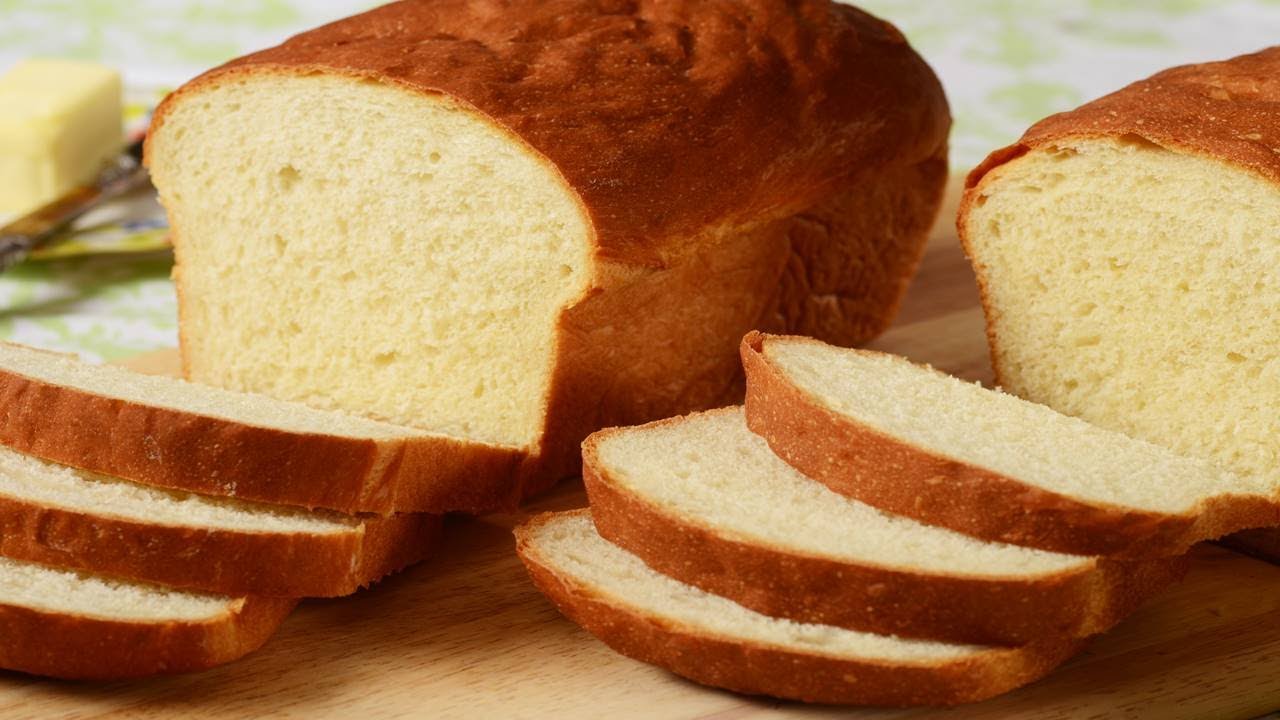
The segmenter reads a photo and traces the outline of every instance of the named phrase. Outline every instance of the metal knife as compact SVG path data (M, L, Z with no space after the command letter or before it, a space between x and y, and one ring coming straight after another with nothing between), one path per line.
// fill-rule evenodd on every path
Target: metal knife
M0 273L24 261L32 251L48 242L60 230L85 213L110 199L120 196L149 183L149 175L142 164L143 136L139 135L121 154L110 160L91 183L72 189L62 196L0 228Z

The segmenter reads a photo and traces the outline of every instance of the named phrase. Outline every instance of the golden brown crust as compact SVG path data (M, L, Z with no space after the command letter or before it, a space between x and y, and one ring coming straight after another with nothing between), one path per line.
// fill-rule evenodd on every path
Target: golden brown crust
M1170 68L1069 112L1053 115L1032 126L1016 144L997 150L969 174L965 187L972 191L991 170L1032 150L1067 139L1133 136L1168 149L1212 156L1262 175L1275 183L1280 180L1280 46L1222 61Z
M888 511L983 539L1076 554L1136 558L1155 558L1182 554L1195 543L1239 529L1279 523L1277 505L1260 498L1230 496L1214 498L1187 514L1157 513L1074 499L901 442L825 408L822 402L794 385L764 357L762 347L771 337L754 332L742 340L742 357L748 380L746 414L748 426L767 441L776 454L797 469L837 492ZM817 342L807 338L786 338L790 341Z
M1031 577L978 577L916 571L803 554L738 539L694 519L666 511L624 487L610 475L597 456L597 443L615 430L594 434L584 445L583 473L593 519L601 536L637 556L663 574L771 616L883 634L992 645L1019 645L1052 636L1083 637L1107 630L1153 594L1183 576L1187 563L1181 558L1130 563L1082 557L1078 570Z
M675 4L651 0L502 0L480 3L469 0L409 1L390 4L316 29L207 73L179 93L254 69L338 72L447 96L478 111L547 158L584 202L602 256L655 268L686 252L686 243L708 227L788 216L815 204L852 171L925 160L944 144L951 120L938 79L894 27L859 10L825 0L714 0ZM155 127L162 125L173 97L157 109Z
M298 601L290 599L244 597L239 609L205 622L127 622L41 611L25 607L0 604L0 668L66 679L108 680L197 671L234 661L260 647L272 636Z
M559 326L559 367L553 379L539 471L526 488L526 495L580 469L582 439L600 427L626 426L741 401L743 388L737 342L746 331L800 329L841 344L856 344L870 339L887 327L921 253L939 205L946 176L946 158L939 156L915 165L892 168L863 179L806 212L731 234L720 243L708 244L685 263L646 274L623 285L595 293L563 313Z
M518 551L536 586L569 618L621 654L665 669L700 683L744 693L767 695L810 702L891 706L950 705L977 701L1008 691L1042 677L1075 652L1082 644L1077 640L1050 640L1018 648L995 648L964 660L912 665L830 657L783 648L733 640L632 608L625 600L607 596L549 564L528 541L533 528L553 517L545 514L516 529Z
M942 145L935 155L922 161L882 169L852 184L822 203L788 219L786 239L790 252L778 289L761 321L753 329L813 336L838 345L855 346L875 338L889 327L918 265L944 196L948 176L947 147ZM740 372L736 338L729 352Z
M234 596L253 595L276 597L330 597L347 595L428 556L437 544L441 527L440 516L406 515L368 519L346 532L326 534L253 532L155 524L45 506L38 503L0 496L0 556L147 582Z
M0 367L0 444L44 459L145 484L269 503L326 508L352 513L480 511L510 503L511 478L519 470L522 454L516 449L470 443L439 436L386 440L350 438L247 425L221 418L129 402L35 379Z

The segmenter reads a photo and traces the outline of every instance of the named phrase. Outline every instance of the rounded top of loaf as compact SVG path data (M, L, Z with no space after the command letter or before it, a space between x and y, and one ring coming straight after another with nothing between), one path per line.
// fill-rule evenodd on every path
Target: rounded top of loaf
M1032 126L1017 143L993 152L969 174L965 187L972 189L994 168L1019 157L1035 148L1049 146L1068 138L1127 137L1169 149L1212 156L1258 173L1274 182L1280 182L1280 46L1222 61L1170 68L1071 111L1053 115Z
M685 252L684 239L795 213L819 201L852 176L891 165L922 161L944 152L951 119L939 80L894 27L854 8L822 0L404 0L324 26L206 73L167 99L156 114L157 128L171 105L207 85L262 72L336 73L448 96L479 111L547 158L581 200L593 225L601 257L658 266Z

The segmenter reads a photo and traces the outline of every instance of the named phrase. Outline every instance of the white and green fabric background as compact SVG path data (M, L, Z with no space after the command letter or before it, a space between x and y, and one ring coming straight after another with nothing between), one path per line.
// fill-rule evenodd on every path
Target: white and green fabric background
M862 0L861 6L898 24L944 80L957 120L953 138L953 169L963 173L989 150L1013 140L1029 124L1047 114L1068 108L1168 66L1221 58L1280 43L1280 0ZM298 31L371 7L374 3L356 0L0 0L0 72L24 56L58 56L97 60L121 68L135 103L145 104L205 68L245 52L272 44ZM0 338L79 353L96 360L107 360L176 344L176 309L167 256L126 254L71 257L30 262L0 277Z

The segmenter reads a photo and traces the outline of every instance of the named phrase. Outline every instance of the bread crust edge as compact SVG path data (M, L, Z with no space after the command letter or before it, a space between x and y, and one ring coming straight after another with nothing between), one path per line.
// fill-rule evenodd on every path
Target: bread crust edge
M0 368L0 444L39 458L148 485L261 502L362 513L478 511L511 504L510 478L518 472L525 457L520 449L485 445L432 435L385 440L297 432L245 424L230 419L111 398Z
M609 472L597 453L598 442L620 430L605 430L585 442L583 475L595 524L602 537L637 556L656 571L767 615L867 632L977 644L1018 645L1053 636L1084 637L1104 631L1185 573L1186 562L1178 558L1129 563L1100 558L1082 558L1079 569L1024 577L984 577L911 570L795 552L739 538L673 510L665 510L629 488ZM662 425L678 422L674 419L649 424Z
M44 611L22 606L0 604L0 668L64 679L97 680L123 679L203 670L234 661L260 648L273 635L297 603L294 599L245 597L238 608L206 621L131 622Z
M763 344L773 338L805 342L815 340L753 333L744 338L741 348L747 375L746 415L749 428L764 438L781 459L835 491L884 510L984 539L1072 554L1109 556L1131 559L1166 557L1183 554L1193 543L1217 536L1219 520L1265 524L1276 512L1273 504L1232 496L1217 498L1184 514L1159 513L1079 500L901 442L832 411L792 383L763 356Z
M430 555L437 544L442 520L436 515L406 515L367 519L340 533L264 532L154 523L58 507L0 495L0 556L150 583L233 596L250 595L273 597L335 597L347 595Z

